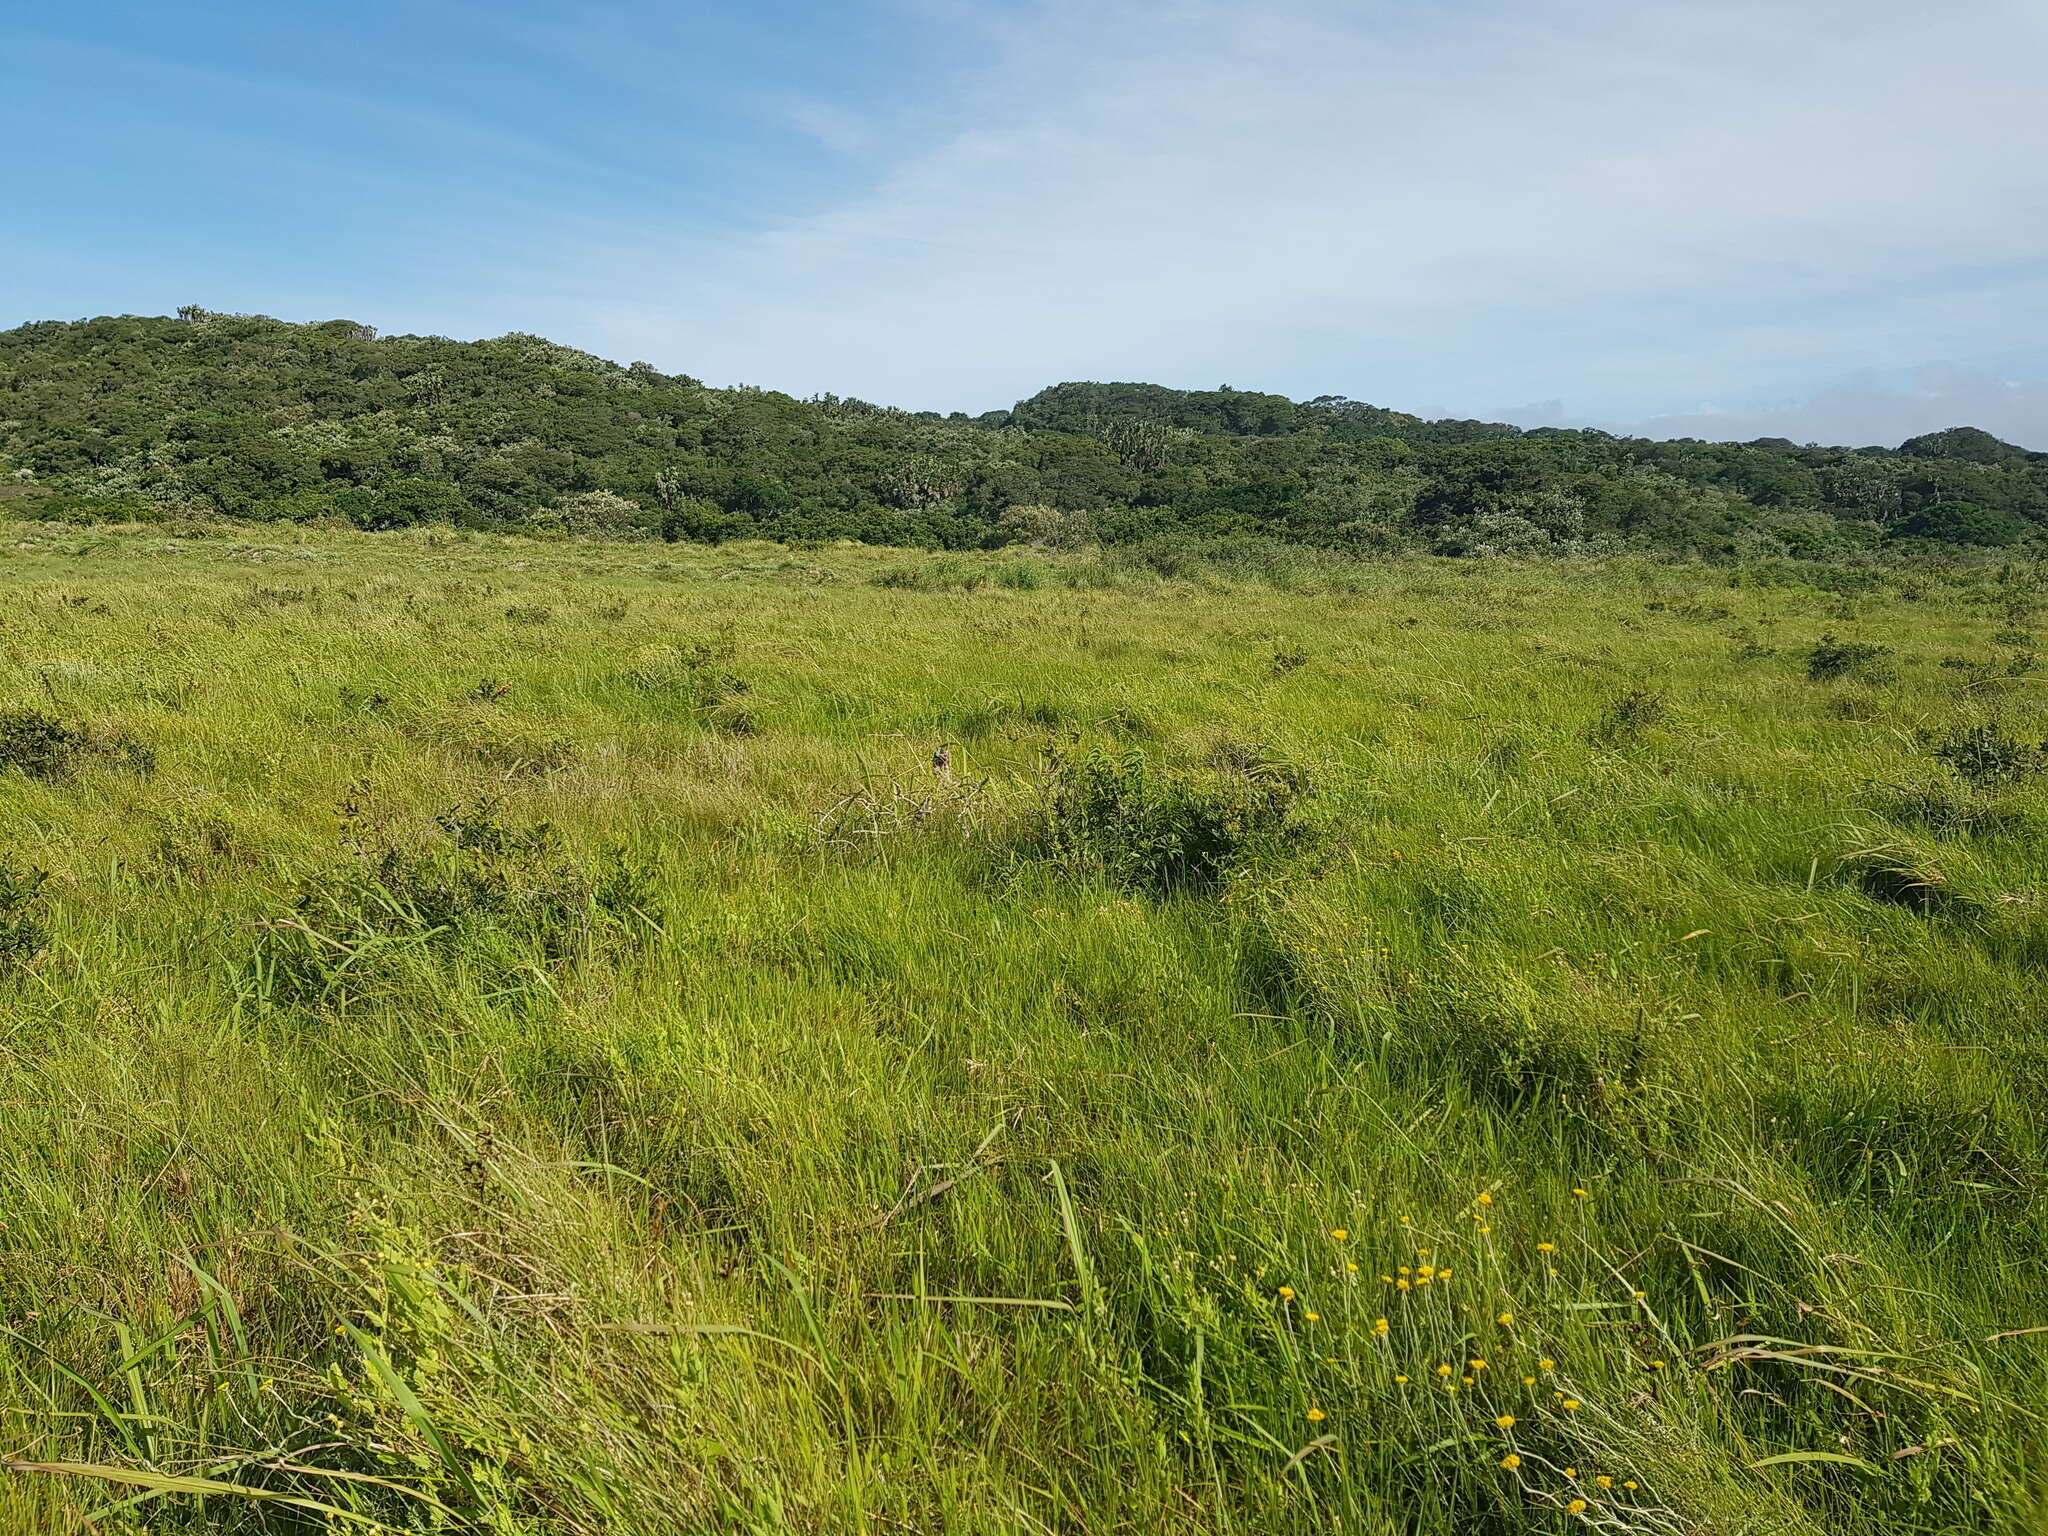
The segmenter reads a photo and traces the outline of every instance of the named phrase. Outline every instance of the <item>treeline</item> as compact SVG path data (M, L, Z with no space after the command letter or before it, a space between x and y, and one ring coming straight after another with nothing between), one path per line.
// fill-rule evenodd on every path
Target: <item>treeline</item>
M1331 395L1301 402L1246 390L1183 391L1150 384L1063 384L983 417L902 411L829 395L807 400L613 363L522 333L476 342L378 334L350 320L301 325L187 308L174 318L126 317L32 324L0 334L0 507L16 515L82 521L145 520L198 514L267 521L340 521L371 530L431 523L706 541L753 537L969 548L1009 542L1130 542L1174 534L1259 536L1369 552L1418 547L1448 554L1525 554L1646 545L1722 557L1785 554L1813 557L1919 544L2009 547L2048 542L2048 459L1964 427L1913 439L1897 448L1814 448L1772 439L1737 445L1420 418Z

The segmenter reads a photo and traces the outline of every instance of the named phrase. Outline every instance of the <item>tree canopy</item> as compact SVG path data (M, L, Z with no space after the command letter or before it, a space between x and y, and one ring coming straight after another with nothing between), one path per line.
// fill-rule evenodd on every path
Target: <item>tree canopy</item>
M2007 547L2048 540L2048 459L1966 426L1914 438L1896 449L1661 441L1472 421L1433 421L1329 394L1305 401L1226 387L1190 391L1143 383L1063 383L983 417L902 411L829 395L806 400L754 388L717 388L637 362L624 367L526 333L473 342L379 334L351 319L299 324L186 307L177 315L34 323L0 334L0 498L17 515L84 520L144 520L195 511L245 520L342 521L371 530L430 523L691 539L826 539L961 548L1003 543L1054 526L1114 542L1169 534L1252 535L1362 550L1422 547L1448 554L1539 553L1634 544L1720 555L1779 552L1816 555L1906 542Z

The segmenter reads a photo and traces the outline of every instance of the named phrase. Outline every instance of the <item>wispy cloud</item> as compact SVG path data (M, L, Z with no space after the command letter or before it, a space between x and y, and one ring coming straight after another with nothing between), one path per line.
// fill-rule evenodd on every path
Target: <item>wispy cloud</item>
M910 145L863 193L723 250L677 239L633 265L638 292L587 307L581 324L711 376L861 392L906 403L990 405L1056 377L1142 376L1338 390L1404 405L1426 398L1467 411L1523 388L1613 416L1944 356L1985 356L2048 316L2048 115L2039 111L2038 61L2048 43L2048 13L2028 0L1953 0L1943 8L1884 0L1564 0L1334 6L1289 0L1249 8L1204 0L1113 6L1042 0L977 36L988 57L953 97L949 131ZM1971 292L1963 331L1916 325L1914 315L1958 285Z
M1919 370L1903 385L1868 376L1843 379L1803 399L1760 409L1732 410L1705 408L1629 423L1609 423L1619 430L1654 437L1744 441L1759 437L1779 437L1802 443L1893 446L1911 436L1959 425L1977 426L2007 440L2032 447L2048 446L2048 379L2016 380L1973 369L1934 365ZM1503 417L1527 425L1556 424L1569 416L1559 407L1549 423L1514 415Z
M1978 409L2047 448L2036 389L1837 386L1845 376L1900 378L1935 358L1996 380L2048 378L2048 115L2038 109L2048 9L2026 0L1017 0L789 0L679 9L649 0L364 0L342 13L231 0L190 12L112 1L48 14L14 40L24 62L0 115L37 146L11 189L35 217L0 230L1 320L193 301L468 335L517 328L714 379L980 410L1065 378L1132 378L1347 394L1425 413L1489 414L1498 400L1557 400L1560 420L1639 422L1713 402L1724 431L1773 400L1801 400L1814 434L1880 441L1920 409Z

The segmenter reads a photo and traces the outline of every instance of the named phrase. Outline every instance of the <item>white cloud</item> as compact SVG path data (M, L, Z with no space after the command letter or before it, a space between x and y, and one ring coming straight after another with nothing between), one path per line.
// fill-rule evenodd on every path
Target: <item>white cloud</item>
M2048 380L2014 380L1976 370L1937 365L1918 370L1907 388L1869 377L1847 378L1820 390L1807 399L1761 409L1723 410L1709 407L1632 423L1599 423L1636 435L1746 441L1759 437L1783 437L1799 443L1895 446L1909 437L1958 425L1977 426L2011 442L2038 449L2048 447ZM1502 417L1528 426L1558 424L1570 418L1559 408L1549 422L1519 413Z
M735 244L685 239L647 249L575 312L583 335L704 375L922 404L986 407L1062 377L1143 377L1349 393L1407 407L1431 400L1470 414L1513 391L1561 395L1610 414L1797 387L1797 380L1998 351L2048 317L2048 126L2037 84L2048 16L2033 0L1774 0L1484 0L1452 5L1045 0L1015 14L938 9L929 15L976 28L988 61L957 82L930 140L896 144L893 162L858 195ZM829 132L858 140L858 126L831 116Z

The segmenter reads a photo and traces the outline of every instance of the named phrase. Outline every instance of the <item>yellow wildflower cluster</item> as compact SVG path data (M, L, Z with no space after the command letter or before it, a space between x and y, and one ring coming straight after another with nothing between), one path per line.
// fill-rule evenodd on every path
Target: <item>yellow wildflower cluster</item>
M1489 1305L1481 1297L1504 1279L1496 1274L1509 1252L1491 1243L1473 1245L1466 1285L1452 1290L1453 1266L1439 1260L1423 1225L1404 1215L1399 1222L1409 1241L1408 1258L1381 1271L1367 1251L1353 1258L1341 1249L1330 1254L1327 1274L1336 1282L1378 1271L1381 1284L1403 1300L1395 1316L1357 1316L1353 1293L1347 1291L1330 1324L1292 1286L1274 1286L1282 1314L1297 1325L1320 1324L1327 1329L1308 1358L1339 1367L1338 1340L1348 1332L1382 1342L1375 1352L1395 1388L1418 1386L1417 1378L1395 1366L1421 1358L1421 1377L1431 1391L1405 1396L1410 1412L1426 1412L1426 1402L1465 1425L1490 1419L1498 1436L1495 1465L1549 1507L1587 1520L1606 1521L1609 1502L1636 1492L1636 1481L1559 1464L1519 1447L1534 1422L1541 1438L1574 1437L1565 1424L1586 1407L1552 1355L1534 1356L1543 1326L1542 1307L1530 1301L1530 1321L1508 1302L1516 1298L1510 1288ZM1547 1294L1557 1279L1560 1238L1545 1238L1518 1248ZM1491 1234L1490 1217L1512 1202L1496 1187L1475 1190L1466 1211L1475 1238ZM1324 1224L1320 1235L1333 1246L1351 1243L1355 1232L1347 1226ZM1312 1401L1296 1409L1312 1424L1324 1424L1330 1413ZM1662 1372L1665 1360L1638 1360L1638 1368ZM1574 1185L1572 1197L1589 1203L1592 1191ZM1489 1318L1497 1332L1483 1345L1480 1336ZM1542 1479L1564 1479L1547 1491Z

